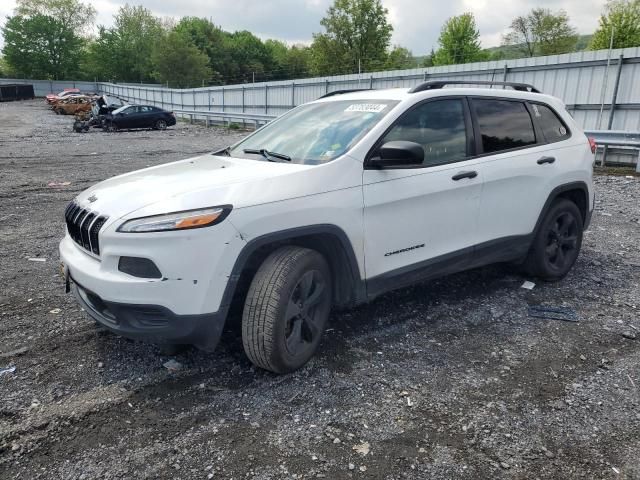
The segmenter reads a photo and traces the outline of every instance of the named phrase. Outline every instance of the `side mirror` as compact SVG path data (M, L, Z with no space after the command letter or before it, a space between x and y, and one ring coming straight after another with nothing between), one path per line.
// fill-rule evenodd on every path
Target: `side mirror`
M395 167L406 167L422 165L424 161L424 149L420 144L408 141L392 141L384 144L378 149L378 154L369 160L369 164L374 168Z

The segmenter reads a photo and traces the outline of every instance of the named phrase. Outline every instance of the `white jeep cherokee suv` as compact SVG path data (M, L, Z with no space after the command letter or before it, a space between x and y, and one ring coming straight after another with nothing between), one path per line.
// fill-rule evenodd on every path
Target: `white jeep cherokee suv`
M59 247L67 282L86 311L105 328L124 336L164 344L192 344L204 350L215 349L232 302L242 303L242 335L245 352L255 365L281 374L302 367L316 351L332 306L350 306L366 302L383 293L420 281L496 262L522 262L531 274L553 281L565 276L576 260L594 205L592 173L593 147L560 101L524 84L500 84L514 89L443 87L462 82L427 82L411 89L338 91L292 110L227 149L211 154L133 172L103 181L80 194L65 210L67 232Z

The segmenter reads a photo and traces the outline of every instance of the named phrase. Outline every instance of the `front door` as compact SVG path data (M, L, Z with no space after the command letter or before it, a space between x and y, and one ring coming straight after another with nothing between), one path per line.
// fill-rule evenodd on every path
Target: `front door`
M422 146L425 154L423 165L410 168L388 167L382 169L370 169L366 166L363 174L365 261L368 293L373 296L383 291L415 282L419 279L464 269L469 261L473 246L476 242L477 220L482 187L482 175L477 167L478 159L473 159L475 148L467 99L463 97L445 97L438 99L432 99L417 105L400 117L374 148L371 155L376 155L376 148L387 142L401 140L415 142Z
M119 122L120 128L137 128L138 112L139 107L135 106L131 106L121 112L121 118Z

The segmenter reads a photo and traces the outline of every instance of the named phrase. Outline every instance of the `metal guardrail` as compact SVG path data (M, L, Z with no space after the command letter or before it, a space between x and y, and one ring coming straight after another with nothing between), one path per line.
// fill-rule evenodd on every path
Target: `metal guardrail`
M636 166L636 172L640 173L640 132L631 132L606 130L608 131L585 131L585 134L589 137L594 139L597 145L603 147L603 153L600 162L600 166L605 166L607 151L608 147L619 147L633 149L638 149L638 154Z
M219 119L224 124L231 124L235 120L240 121L244 124L248 122L254 123L257 129L261 124L265 124L278 117L274 115L247 113L242 113L215 111L185 110L172 110L176 114L189 116L191 124L198 117L204 117L206 121L206 125L209 126L211 119Z

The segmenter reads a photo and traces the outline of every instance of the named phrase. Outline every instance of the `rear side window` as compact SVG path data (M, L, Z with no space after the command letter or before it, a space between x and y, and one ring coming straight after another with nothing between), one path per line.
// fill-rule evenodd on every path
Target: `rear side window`
M424 166L432 166L459 161L467 158L467 139L464 115L464 107L461 99L446 99L424 103L416 107L401 117L384 138L382 143L401 140L414 142L422 145L424 152Z
M531 105L533 112L544 135L546 141L550 143L564 140L570 137L570 134L567 128L563 122L554 111L545 105L532 103Z
M473 104L481 136L484 153L490 153L524 147L536 143L535 133L531 117L524 103L516 101L512 101L489 99L474 99Z

